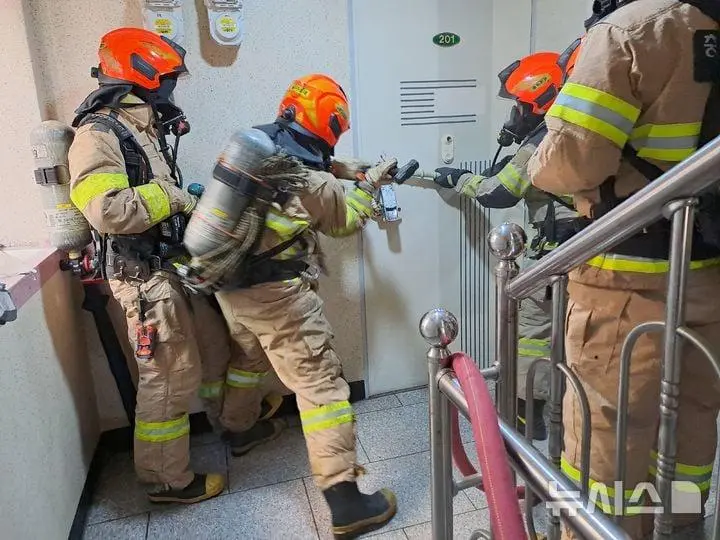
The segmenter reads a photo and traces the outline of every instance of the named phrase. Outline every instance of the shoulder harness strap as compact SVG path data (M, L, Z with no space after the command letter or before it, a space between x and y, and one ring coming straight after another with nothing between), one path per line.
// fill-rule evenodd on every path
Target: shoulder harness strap
M130 130L117 119L117 111L112 111L110 115L99 113L88 114L78 123L78 127L87 124L96 123L100 124L113 131L119 141L129 181L131 187L146 184L153 176L149 158Z

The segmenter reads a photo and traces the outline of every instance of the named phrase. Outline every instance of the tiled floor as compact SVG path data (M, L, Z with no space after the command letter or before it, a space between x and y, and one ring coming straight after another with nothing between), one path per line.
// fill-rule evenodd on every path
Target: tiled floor
M296 419L290 419L288 428L281 437L241 458L232 458L219 440L211 434L193 437L192 460L196 471L225 471L229 486L224 494L212 500L192 506L155 506L146 502L142 487L136 482L130 457L126 455L115 455L103 469L86 527L85 538L90 540L213 539L271 540L280 539L330 539L329 513L320 493L312 482L303 437ZM422 389L370 399L354 405L358 416L358 455L368 474L359 480L364 492L386 486L394 490L398 496L399 510L394 520L374 538L381 540L430 539L430 467L427 398L427 389ZM456 539L467 539L478 529L490 530L486 498L476 488L459 493L454 502L454 530ZM470 456L472 439L468 424L462 426L463 439ZM702 539L702 533L696 530L677 537L685 539ZM538 531L542 531L543 513L538 506Z

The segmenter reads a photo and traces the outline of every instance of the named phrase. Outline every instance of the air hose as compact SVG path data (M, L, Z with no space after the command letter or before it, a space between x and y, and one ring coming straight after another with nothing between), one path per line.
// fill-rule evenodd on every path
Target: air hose
M466 399L478 458L482 474L482 483L477 487L485 492L488 502L494 540L518 540L527 536L523 524L518 498L524 498L524 487L514 485L505 447L500 431L495 408L484 378L472 360L464 353L455 353L449 358L450 366L456 374ZM452 444L452 454L455 465L464 476L470 476L477 473L464 451L460 434L457 408L452 407L451 420Z

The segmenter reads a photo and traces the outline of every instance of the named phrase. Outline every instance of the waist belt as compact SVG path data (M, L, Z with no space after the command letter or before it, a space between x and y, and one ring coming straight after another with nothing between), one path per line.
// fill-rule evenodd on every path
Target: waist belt
M107 278L112 279L147 281L154 272L161 271L174 272L174 267L171 262L173 258L184 255L185 251L182 245L170 245L164 242L158 242L150 233L140 235L109 235L107 239L107 250L105 263Z
M629 238L613 248L609 249L606 253L625 256L661 260L668 260L671 236L671 224L667 219L662 219ZM698 231L694 228L693 233L691 259L697 261L720 257L720 249L705 243ZM583 228L589 225L593 221L587 220Z
M277 260L267 259L249 265L240 273L242 277L236 280L227 283L221 288L226 289L236 289L249 288L253 286L265 283L277 282L289 280L301 277L304 272L308 270L309 266L306 262L297 260Z

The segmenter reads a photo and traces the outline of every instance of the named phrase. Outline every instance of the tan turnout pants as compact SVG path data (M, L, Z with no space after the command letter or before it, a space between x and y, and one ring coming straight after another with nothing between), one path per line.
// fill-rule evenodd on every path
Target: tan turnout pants
M134 455L136 472L141 481L156 484L165 484L175 488L183 488L193 480L193 474L189 467L189 404L199 385L201 377L199 355L195 339L195 326L189 301L179 285L164 276L155 275L139 286L114 279L109 281L113 294L125 311L130 342L136 347L136 326L139 320L139 297L144 298L146 324L154 326L157 332L154 357L147 360L137 359L139 378L137 396Z
M537 358L550 358L551 317L552 301L548 298L546 289L542 288L520 302L518 312L518 362L517 385L518 398L526 400L527 375L531 365ZM539 363L536 368L533 389L533 395L534 399L548 400L550 389L550 366L546 363ZM539 261L523 256L520 262L521 271L528 269Z
M271 367L256 336L238 325L230 339L226 321L220 308L212 305L214 300L203 297L204 301L194 309L200 320L208 322L209 331L203 337L198 339L201 348L214 349L219 342L224 350L222 354L202 355L203 361L202 383L200 393L208 418L217 432L224 431L241 432L251 428L259 416L263 397L262 384Z
M567 361L587 392L590 406L592 430L590 466L591 490L603 511L615 514L616 510L614 490L617 404L621 347L628 333L638 324L649 321L663 321L665 317L665 290L628 290L606 289L570 282L566 334ZM662 356L662 334L654 333L640 337L633 352L630 373L629 411L627 437L627 468L624 489L625 507L624 527L633 538L639 539L652 530L652 514L638 514L638 507L648 500L634 501L631 495L639 482L654 482ZM703 505L708 497L716 447L716 420L720 406L720 385L709 362L694 347L684 346L681 356L682 360L677 441L676 481L692 482L697 488L692 496ZM720 270L709 269L691 271L687 293L687 326L700 334L716 352L720 350ZM575 394L568 388L563 403L564 435L563 472L579 482L582 418ZM676 514L674 521L680 526L701 518L700 513ZM675 489L674 499L688 500ZM575 538L573 534L566 530L562 538Z
M233 390L237 392L234 410L239 416L235 420L238 427L250 427L259 415L262 392L257 389L260 382L271 364L281 381L296 395L312 471L316 484L322 490L343 481L350 481L356 478L356 460L354 415L349 400L349 386L342 377L340 360L332 347L332 330L323 313L323 303L312 285L298 279L289 281L261 284L251 288L217 293L217 297L234 339L247 352L235 368L238 384ZM255 415L241 416L249 410Z
M136 325L139 320L139 295L145 300L145 322L157 330L154 358L146 360L136 359L139 373L137 397L134 454L136 472L142 482L166 485L176 488L183 488L191 482L194 476L189 466L189 408L193 395L197 392L201 379L201 356L219 358L227 364L230 339L223 318L216 312L213 319L207 297L187 295L179 283L161 274L156 274L140 286L122 281L109 280L113 294L125 311L130 341L134 349L136 345Z

